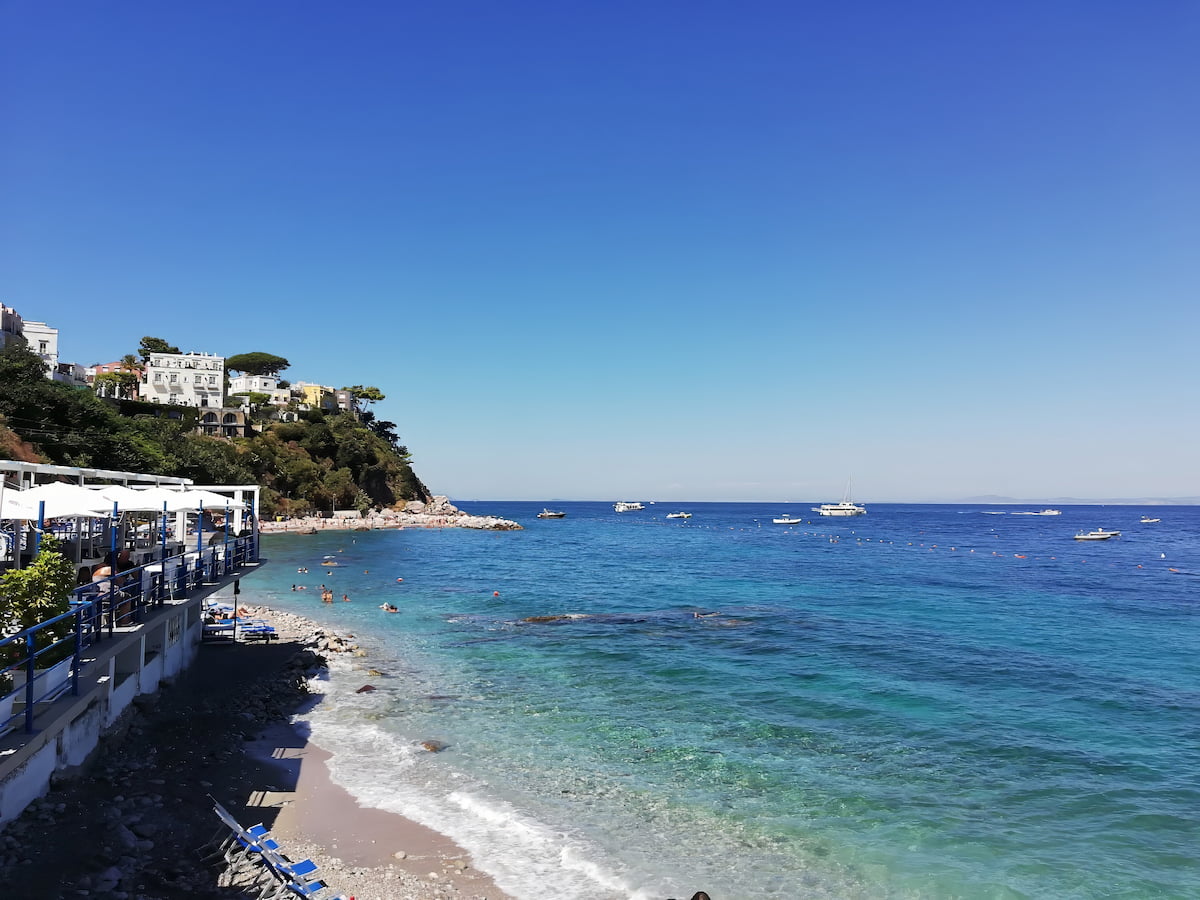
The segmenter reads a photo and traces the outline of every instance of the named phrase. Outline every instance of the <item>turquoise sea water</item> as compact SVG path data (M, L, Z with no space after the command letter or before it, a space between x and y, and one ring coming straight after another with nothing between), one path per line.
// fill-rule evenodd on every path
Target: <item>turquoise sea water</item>
M516 518L527 530L507 533L414 530L266 537L267 567L244 582L249 595L355 633L371 656L337 663L308 722L313 740L333 752L332 774L365 803L392 809L452 835L516 898L667 898L706 889L716 900L767 898L985 898L1198 897L1200 891L1200 576L1200 508L1156 507L1161 523L1142 525L1138 507L1064 507L1061 517L1015 516L1016 507L873 505L865 518L821 520L804 505L688 504L690 521L665 520L673 505L616 515L608 503L565 503L563 520L537 520L542 503L467 504L469 511ZM1073 534L1098 527L1121 529L1119 540L1082 544ZM320 603L321 582L353 602ZM804 515L804 526L772 525L783 511ZM450 745L437 755L417 747L431 738ZM343 565L321 568L326 553ZM532 616L570 617L531 624Z

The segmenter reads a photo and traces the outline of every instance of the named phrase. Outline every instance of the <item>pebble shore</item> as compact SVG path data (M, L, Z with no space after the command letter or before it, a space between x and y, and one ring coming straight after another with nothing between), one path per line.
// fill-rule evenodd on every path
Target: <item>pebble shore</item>
M289 533L310 534L330 530L364 530L418 528L462 528L484 530L523 530L518 522L493 516L475 516L457 509L443 496L436 496L428 503L414 501L392 508L368 512L360 516L341 516L327 517L313 516L292 518L282 521L261 521L260 528L261 533Z
M202 645L196 664L157 694L141 697L81 770L55 775L49 794L35 801L0 833L0 873L6 898L86 897L101 900L161 900L172 897L257 897L260 886L252 888L247 873L202 860L203 850L220 831L209 795L219 800L245 825L256 824L263 809L246 808L246 799L276 789L276 773L246 754L248 744L284 722L308 699L307 684L332 654L364 655L351 636L330 632L296 615L251 606L250 613L267 618L278 630L280 641L265 645ZM375 900L504 900L485 877L473 872L462 851L443 858L411 860L402 848L392 852L395 864L351 866L298 835L287 842L289 856L313 858L329 888L322 896ZM472 878L487 885L486 893L470 892Z

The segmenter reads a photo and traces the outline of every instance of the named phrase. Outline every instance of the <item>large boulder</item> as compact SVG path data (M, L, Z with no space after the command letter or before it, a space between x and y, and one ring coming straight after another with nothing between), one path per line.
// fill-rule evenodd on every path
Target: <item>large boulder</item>
M461 515L460 511L450 503L448 497L443 495L437 495L432 498L425 511L432 515L448 516L449 515Z

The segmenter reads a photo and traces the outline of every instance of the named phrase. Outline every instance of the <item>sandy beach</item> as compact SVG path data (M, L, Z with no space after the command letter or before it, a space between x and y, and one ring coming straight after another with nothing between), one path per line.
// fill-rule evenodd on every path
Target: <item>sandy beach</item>
M181 897L257 897L258 891L220 865L201 859L220 829L210 797L216 798L245 826L263 823L292 859L312 858L329 888L319 896L377 900L505 900L505 896L450 839L393 813L360 807L350 795L330 780L324 753L289 724L291 714L309 701L306 682L332 653L362 653L349 635L335 635L300 617L257 606L244 594L243 603L275 625L281 640L267 644L204 643L194 666L158 694L142 698L81 770L56 775L51 791L0 832L0 873L7 898L87 897L141 900Z

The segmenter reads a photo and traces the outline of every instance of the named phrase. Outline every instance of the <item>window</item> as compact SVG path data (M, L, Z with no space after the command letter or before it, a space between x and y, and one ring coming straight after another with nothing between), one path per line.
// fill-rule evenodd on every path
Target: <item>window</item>
M171 373L169 377L169 383L176 383L178 378L177 373Z
M48 343L45 341L40 341L39 343L40 353L44 354L48 352Z
M194 376L194 384L201 384L203 380L203 376L198 374Z
M215 376L209 376L208 381L209 385L215 385L217 380Z
M162 373L156 371L154 374L154 379L153 379L155 383L161 383L162 379Z

